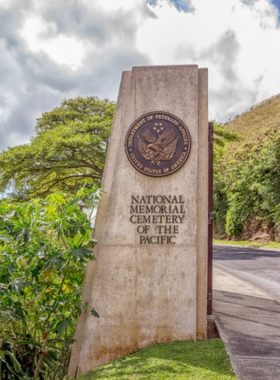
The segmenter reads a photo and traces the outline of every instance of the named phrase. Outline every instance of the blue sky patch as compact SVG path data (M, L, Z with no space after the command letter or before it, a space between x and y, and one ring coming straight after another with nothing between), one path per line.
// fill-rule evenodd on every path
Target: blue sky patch
M278 19L280 22L280 0L271 0L271 2L275 7L278 11Z
M181 11L188 12L190 10L188 6L186 1L184 0L171 0L171 1L178 10Z
M273 0L271 1L274 6L278 9L279 12L280 10L280 0Z
M177 10L187 12L191 11L190 10L187 0L169 0L171 4L172 3L175 6ZM151 5L156 5L158 0L148 0L147 2ZM275 0L277 1L279 0Z

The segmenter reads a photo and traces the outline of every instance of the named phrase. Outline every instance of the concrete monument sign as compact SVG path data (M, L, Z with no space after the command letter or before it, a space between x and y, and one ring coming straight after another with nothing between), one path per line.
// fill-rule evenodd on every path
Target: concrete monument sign
M103 364L154 343L178 340L206 339L207 315L207 275L208 179L208 78L207 69L199 69L196 65L135 67L131 71L123 72L113 128L109 146L102 186L105 192L98 207L95 237L99 243L94 250L98 261L88 263L83 292L83 302L88 302L88 311L94 306L101 318L94 318L89 312L82 313L78 320L69 369L69 377L73 378Z

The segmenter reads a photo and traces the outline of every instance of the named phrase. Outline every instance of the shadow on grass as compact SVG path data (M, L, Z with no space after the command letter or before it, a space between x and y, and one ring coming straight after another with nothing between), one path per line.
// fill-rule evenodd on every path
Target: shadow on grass
M126 380L141 379L145 380L160 379L170 379L184 380L189 379L206 380L229 380L236 379L231 367L228 355L226 353L222 341L219 339L200 342L184 341L177 341L170 343L157 344L141 350L136 353L105 365L97 368L86 375L79 377L79 380L108 379L119 379Z

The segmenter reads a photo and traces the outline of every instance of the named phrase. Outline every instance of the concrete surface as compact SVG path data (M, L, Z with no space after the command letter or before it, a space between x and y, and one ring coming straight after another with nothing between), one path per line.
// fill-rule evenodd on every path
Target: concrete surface
M78 320L75 336L76 342L73 346L68 375L73 378L90 370L153 343L193 339L206 337L207 319L207 289L206 285L207 273L207 237L208 221L207 208L208 186L208 106L207 69L198 69L197 65L135 67L130 71L123 74L102 185L105 192L98 206L95 228L95 239L99 242L93 252L97 259L95 263L89 261L83 291L83 301L88 303L88 313L82 313ZM188 160L180 169L170 176L153 178L138 172L130 163L125 153L124 145L126 133L133 122L142 115L154 111L163 111L170 112L185 123L190 133L192 141L191 151ZM132 199L151 196L175 196L183 199L183 219L177 226L176 244L140 244L140 225L130 222ZM145 222L148 226L151 235L156 234L156 224L161 222ZM101 318L94 318L90 312L93 306Z
M196 302L197 306L196 327L196 339L206 339L207 331L207 320L205 317L205 313L207 309L207 298L205 297L207 286L207 260L205 255L208 250L208 240L204 237L208 236L208 221L205 220L205 216L208 215L208 197L206 196L208 185L208 133L205 133L205 130L208 126L208 69L198 69L198 142L198 171L197 194L197 266L197 279Z
M252 284L266 291L276 300L280 302L280 251L275 249L268 249L251 247L233 246L218 244L214 244L213 251L214 262L217 267Z
M215 317L215 321L221 337L225 344L227 352L230 356L234 372L239 380L276 380L280 379L280 304L271 296L266 292L243 280L221 269L214 266L213 286L214 290L213 313Z

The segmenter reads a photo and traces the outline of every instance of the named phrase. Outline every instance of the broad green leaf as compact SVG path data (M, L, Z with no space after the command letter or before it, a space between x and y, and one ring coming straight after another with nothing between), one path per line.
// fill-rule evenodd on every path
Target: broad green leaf
M99 315L93 307L91 310L91 314L95 317L99 318Z
M33 285L30 282L26 281L21 278L16 278L15 280L8 285L8 289L12 292L18 293L23 289L28 286Z
M59 335L63 334L62 333L66 331L68 326L71 327L73 326L73 324L69 318L66 318L62 320L57 323L54 329L58 334Z
M44 270L50 268L52 272L56 267L60 272L62 270L63 266L65 260L59 257L51 257L46 263L45 267L44 265Z
M74 260L75 261L79 259L79 260L84 261L88 259L89 258L93 258L93 255L92 250L86 247L79 247L81 248L76 248L72 249L72 252Z

